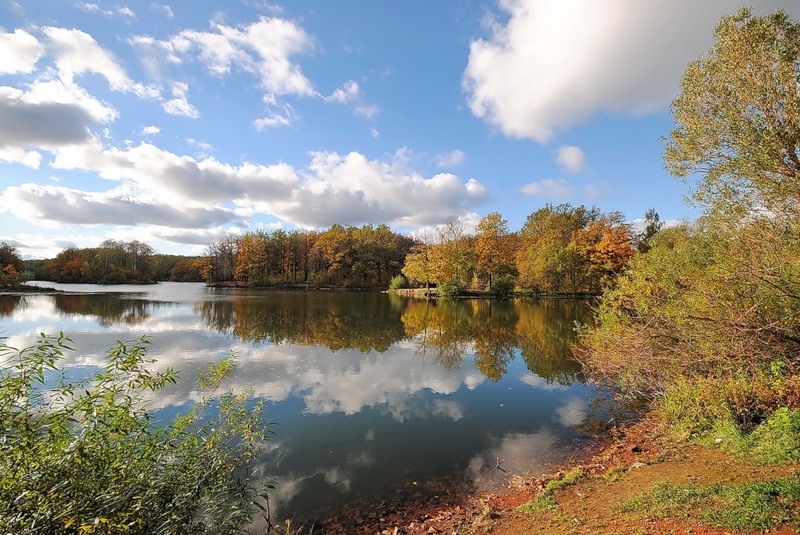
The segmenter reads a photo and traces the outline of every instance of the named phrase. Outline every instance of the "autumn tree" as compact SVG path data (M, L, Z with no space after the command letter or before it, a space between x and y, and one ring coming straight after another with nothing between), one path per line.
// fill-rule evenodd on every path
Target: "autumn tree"
M516 276L517 272L515 259L516 245L516 235L509 232L507 222L499 212L493 212L481 219L476 228L477 232L475 238L475 254L476 274L479 279L487 281L487 289L492 290L493 278L505 276Z
M634 252L630 225L624 222L624 217L621 212L611 212L587 223L585 227L574 232L572 240L577 250L588 262L590 272L597 277L600 284L607 283L623 271Z
M576 249L572 242L574 233L584 228L589 222L599 217L599 211L594 208L589 209L584 206L574 207L567 203L556 206L549 204L528 216L520 232L516 263L519 274L519 286L535 292L562 293L573 293L586 290L587 265L585 259Z
M462 222L458 220L451 220L437 229L438 241L429 251L429 258L431 262L435 281L439 284L440 290L445 293L458 294L468 288L473 278L475 265L473 238L468 235Z
M20 273L24 272L24 263L16 247L5 242L0 242L0 284L7 285L17 281Z

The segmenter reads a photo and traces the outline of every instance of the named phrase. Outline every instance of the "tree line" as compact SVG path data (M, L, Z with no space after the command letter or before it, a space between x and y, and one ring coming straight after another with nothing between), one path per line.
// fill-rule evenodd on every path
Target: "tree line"
M451 222L438 228L432 240L424 239L413 247L402 270L404 276L415 285L436 285L444 295L456 295L470 289L479 289L501 294L517 289L539 294L596 294L622 272L637 250L644 250L653 235L661 226L658 215L653 209L646 213L647 226L644 233L636 234L620 212L605 213L594 207L548 204L528 216L519 232L509 231L507 222L498 211L490 213L478 222L475 234L468 234L460 222Z
M486 290L501 294L517 289L534 293L571 294L596 294L622 271L637 250L642 250L660 225L656 211L647 212L648 227L644 234L635 235L620 212L604 213L593 207L549 204L529 215L519 232L509 232L507 221L497 212L490 213L479 222L474 233L468 233L460 221L452 221L416 237L399 234L385 225L344 226L336 224L325 230L259 230L226 237L211 243L200 257L156 254L151 246L141 241L104 240L97 248L67 248L51 259L23 262L15 248L2 242L0 261L5 282L17 281L24 272L26 277L59 282L113 284L164 281L205 281L208 285L380 288L403 286L436 286L443 295L456 295L469 290Z
M31 275L41 280L69 283L95 283L106 284L147 283L169 280L176 281L201 281L199 258L174 255L156 254L149 244L136 240L127 242L119 240L106 239L99 247L89 248L68 248L62 251L52 259L31 263Z

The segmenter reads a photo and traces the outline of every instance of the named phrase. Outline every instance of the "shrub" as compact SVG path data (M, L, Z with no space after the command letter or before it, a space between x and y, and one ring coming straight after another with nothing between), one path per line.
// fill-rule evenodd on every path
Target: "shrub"
M495 278L493 282L491 291L497 298L507 298L512 294L515 288L515 282L513 277L506 275Z
M449 281L438 284L438 291L440 295L450 298L457 297L466 293L466 286L462 283L455 281Z
M406 278L402 275L395 275L391 280L389 286L389 290L396 290L401 289L406 287L407 283Z
M72 341L62 335L50 338L43 334L36 345L19 350L0 343L0 423L3 427L0 442L0 533L33 534L126 533L137 534L202 533L234 533L252 518L251 505L258 495L249 466L265 436L260 406L246 407L247 396L231 392L215 395L234 363L230 356L211 368L199 385L210 393L187 414L176 418L169 426L156 426L145 406L145 395L178 380L175 371L151 372L147 368L145 337L131 343L121 342L108 353L106 366L84 381L68 382L59 364Z

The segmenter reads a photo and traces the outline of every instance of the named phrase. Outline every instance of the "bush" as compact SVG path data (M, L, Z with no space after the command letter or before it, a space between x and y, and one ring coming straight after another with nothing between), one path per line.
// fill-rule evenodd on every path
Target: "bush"
M438 284L438 291L442 296L450 298L457 297L466 293L466 286L462 283L455 281L449 281Z
M391 280L389 286L389 290L396 290L401 289L406 287L407 283L406 278L402 275L395 275Z
M515 288L515 282L513 277L506 275L498 277L493 282L491 291L497 298L507 298L512 294Z
M235 533L252 518L251 504L259 498L249 466L265 436L260 405L247 409L245 395L228 392L217 396L221 381L229 374L234 364L230 356L211 368L199 384L210 393L187 414L162 427L154 425L152 415L145 410L145 395L178 380L175 371L151 372L147 368L145 337L131 343L121 342L109 352L105 367L84 381L68 382L58 365L71 341L62 335L54 338L43 335L36 345L19 350L0 343L0 422L3 428L0 443L0 533L35 534L131 533L136 534L203 533Z

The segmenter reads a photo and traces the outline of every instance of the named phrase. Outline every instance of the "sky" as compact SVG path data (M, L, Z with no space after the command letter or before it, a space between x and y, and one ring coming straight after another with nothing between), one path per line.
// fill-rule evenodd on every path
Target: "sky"
M51 258L66 247L97 247L104 239L145 241L159 253L194 255L225 236L258 230L324 229L334 225L386 224L405 235L458 218L468 230L489 212L500 212L512 232L521 229L527 216L549 203L595 206L604 211L619 211L633 223L652 207L667 221L696 218L701 212L684 201L692 185L669 176L662 167L663 140L674 124L669 109L687 64L712 47L714 26L743 5L730 0L464 0L399 2L307 0L277 3L255 0L132 1L0 0L0 240L15 246L24 258ZM800 19L798 0L754 1L754 13L763 16L779 8Z

